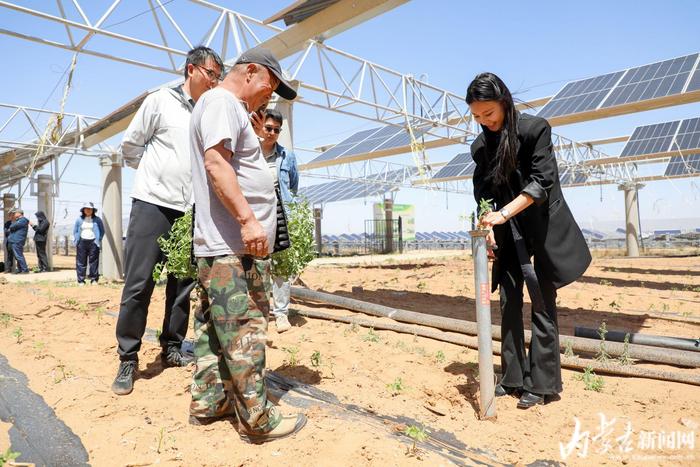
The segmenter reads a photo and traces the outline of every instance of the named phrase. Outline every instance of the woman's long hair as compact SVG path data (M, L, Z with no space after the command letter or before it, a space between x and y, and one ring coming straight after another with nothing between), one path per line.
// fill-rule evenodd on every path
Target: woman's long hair
M497 185L502 185L506 184L510 176L517 166L517 132L518 114L511 93L503 81L495 74L488 72L477 75L469 85L467 90L466 99L467 105L477 101L496 101L502 104L504 112L504 120L499 143L496 153L496 163L488 177Z

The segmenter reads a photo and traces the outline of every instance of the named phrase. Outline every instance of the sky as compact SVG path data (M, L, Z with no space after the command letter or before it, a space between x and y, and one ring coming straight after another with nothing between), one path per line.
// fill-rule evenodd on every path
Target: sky
M470 80L481 71L498 73L516 97L524 101L553 95L569 81L611 72L700 51L700 34L697 27L700 3L692 0L648 1L526 2L511 0L495 2L413 0L327 40L325 44L397 71L423 78L433 85L463 96ZM0 34L0 44L9 65L3 74L0 102L58 109L72 52ZM75 69L72 86L64 110L101 118L138 95L177 78L171 74L81 54ZM642 229L700 227L700 178L650 182L639 193ZM358 130L379 126L372 122L300 104L294 104L294 149L301 163L316 156L303 149L334 144ZM464 218L475 206L472 195L408 189L402 189L395 195L395 203L415 205L417 231L453 231L466 229ZM581 141L631 134L635 126L700 116L700 102L553 128L556 133ZM565 197L581 227L609 231L624 225L624 195L616 186L565 188ZM56 210L56 224L72 224L82 201L100 202L100 167L95 159L82 157L62 158L60 164L65 169ZM323 233L361 233L378 197L326 204L323 221ZM150 14L132 17L149 9L148 1L130 0L119 6L105 23L112 31L155 39ZM66 32L49 22L0 8L0 28L62 40ZM265 19L292 2L286 1L217 1L222 5L254 18ZM152 58L143 48L98 37L90 48ZM469 147L455 145L426 152L430 162L447 161ZM123 169L123 215L128 217L134 170ZM97 0L81 3L93 23L112 2ZM187 16L186 29L203 33L212 18ZM55 13L55 2L14 0L13 3ZM187 0L172 0L167 6L179 20L189 8ZM606 154L619 155L622 144L599 147ZM27 193L21 203L31 213L37 201ZM410 165L413 156L406 154L388 159ZM302 186L324 182L302 174ZM11 137L31 139L26 126ZM663 167L649 166L642 170L663 172ZM119 142L119 136L109 141L115 147ZM8 116L0 112L0 124Z

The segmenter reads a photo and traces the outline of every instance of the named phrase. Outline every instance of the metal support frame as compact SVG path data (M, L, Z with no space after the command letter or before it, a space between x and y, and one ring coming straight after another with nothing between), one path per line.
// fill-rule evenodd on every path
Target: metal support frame
M96 149L88 150L82 148L82 132L98 120L97 118L68 112L59 112L45 109L5 103L0 103L0 112L5 111L7 117L0 120L0 189L5 189L22 179L32 177L35 171L54 160L58 156L66 152L97 157L102 154L109 154L109 148L104 144L99 144ZM55 129L46 141L42 141L44 127L51 122L55 122ZM60 174L56 173L54 194L57 194ZM16 141L23 138L27 133L31 134L31 142Z
M0 28L0 34L165 72L180 76L184 57L192 44L201 43L219 49L224 60L230 62L244 50L261 44L268 45L293 29L285 30L204 0L189 0L178 5L180 16L186 8L188 13L179 22L173 7L159 0L144 0L144 8L153 18L153 28L140 31L141 37L117 32L119 23L111 26L105 24L126 2L122 0L114 0L93 24L84 13L79 0L72 0L73 10L66 10L63 0L57 0L58 14L50 11L50 3L42 4L41 9L31 8L0 0L0 7L44 21L62 25L67 33L64 42L36 36L36 28L31 34ZM462 96L441 89L426 82L331 47L312 39L305 40L302 34L296 41L307 45L280 49L279 59L289 58L287 65L292 77L301 81L299 103L385 124L423 129L428 140L424 145L465 143L478 134L479 129L471 119ZM636 166L618 162L587 145L553 134L553 141L562 165L588 176L585 185L609 183L627 183L635 180ZM91 40L97 36L151 50L157 56L151 61L138 60L131 56L109 53L100 48L108 48L107 41L98 42ZM192 14L209 20L204 37L194 37L185 26ZM76 143L69 138L51 144L50 158ZM89 144L97 144L103 140L99 137L91 137ZM113 125L127 121L131 115L125 115L123 120L107 123ZM80 134L90 133L90 128L81 127ZM160 41L152 40L153 31L157 31ZM322 37L328 37L340 31L342 27ZM11 142L4 145L12 148L19 143ZM105 122L99 121L93 125L104 127ZM13 182L22 174L15 172ZM165 29L162 24L169 24L171 28ZM374 156L385 157L388 153Z

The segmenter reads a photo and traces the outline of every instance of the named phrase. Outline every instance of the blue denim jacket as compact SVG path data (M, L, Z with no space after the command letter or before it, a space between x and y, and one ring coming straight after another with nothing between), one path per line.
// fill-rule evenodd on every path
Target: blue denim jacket
M25 217L21 217L10 224L9 228L9 232L8 243L18 243L22 244L26 241L29 224L29 220Z
M97 216L93 216L93 232L95 235L94 241L98 248L102 247L101 246L101 241L103 237L105 232L103 224L101 219ZM73 242L76 247L80 240L80 232L82 223L84 219L82 217L78 217L74 223L73 234L74 237Z
M279 156L276 161L279 184L283 203L289 203L293 201L298 189L299 179L296 157L293 152L287 150L277 142L276 147L276 151Z

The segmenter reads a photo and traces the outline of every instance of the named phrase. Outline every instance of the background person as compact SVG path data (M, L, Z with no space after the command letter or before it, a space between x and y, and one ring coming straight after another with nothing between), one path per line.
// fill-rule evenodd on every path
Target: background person
M14 259L17 263L17 271L14 273L23 274L27 274L29 271L24 255L24 248L27 236L29 224L29 220L25 217L22 209L13 209L10 214L12 221L8 228L9 233L8 242L9 247L12 249Z
M174 88L162 88L148 95L124 133L121 150L127 164L137 169L132 192L132 206L126 235L125 258L125 276L116 331L120 364L112 388L113 392L120 395L129 394L133 389L134 373L138 366L138 356L146 326L148 310L155 284L152 274L155 265L165 258L156 239L168 233L176 220L180 218L191 205L191 166L189 150L189 126L192 109L203 93L218 84L223 68L223 62L212 49L200 46L189 51L186 61L183 84ZM166 367L182 367L192 362L192 357L182 352L181 347L187 332L190 309L190 294L195 285L192 279L179 280L168 273L165 294L165 311L160 339L162 365Z
M37 211L35 214L38 221L36 225L30 223L35 233L34 236L34 240L38 262L38 272L43 272L48 271L48 260L46 250L47 236L50 224L46 217L45 213L42 211Z
M90 280L90 284L96 284L99 279L99 258L102 239L105 233L104 226L101 219L96 215L97 211L92 202L85 202L80 210L80 215L75 221L73 230L74 244L76 247L76 266L77 280L79 285L85 285L86 273L89 265L88 277Z
M551 137L551 128L546 120L517 112L511 95L505 84L493 73L482 73L471 82L467 90L466 101L474 118L484 130L471 145L471 153L476 165L473 179L475 200L491 199L496 209L481 217L482 226L493 229L487 240L491 246L498 245L492 273L493 288L500 287L502 379L496 389L496 396L523 392L517 407L528 408L545 402L545 397L562 392L560 353L556 308L556 290L578 279L590 264L591 258L586 242L563 197ZM532 304L532 336L529 351L526 355L522 316L524 283L526 283ZM534 268L529 260L534 256Z
M13 212L11 211L8 219L4 224L4 246L6 253L6 257L7 261L4 265L4 273L12 273L14 268L14 254L11 245L9 244L9 240L10 232L9 228L12 223Z
M289 217L289 212L287 204L292 202L298 190L299 179L296 158L293 152L283 147L277 142L283 125L283 116L278 110L268 109L265 113L261 134L263 138L261 144L263 155L275 180L275 185L279 188L284 206ZM275 318L277 332L284 332L291 328L288 318L288 311L290 300L290 283L294 278L272 276L272 314Z

